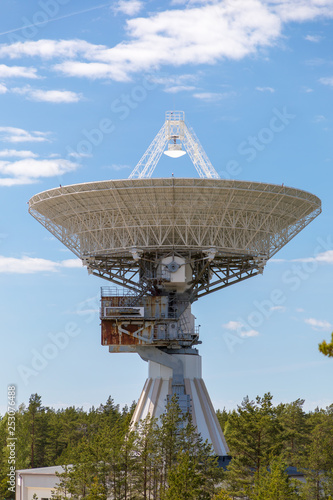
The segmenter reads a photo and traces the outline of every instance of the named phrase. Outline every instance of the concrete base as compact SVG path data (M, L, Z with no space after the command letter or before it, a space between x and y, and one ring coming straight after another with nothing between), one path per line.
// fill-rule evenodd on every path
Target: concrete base
M191 410L193 422L203 439L211 443L216 454L220 456L229 455L229 450L202 377L201 362L201 356L197 355L178 354L173 354L172 358L181 360L183 365L184 371L185 393L190 395L191 403ZM133 416L132 424L136 423L150 415L157 418L164 412L168 395L172 395L172 383L173 369L164 365L149 360L149 373L138 403Z

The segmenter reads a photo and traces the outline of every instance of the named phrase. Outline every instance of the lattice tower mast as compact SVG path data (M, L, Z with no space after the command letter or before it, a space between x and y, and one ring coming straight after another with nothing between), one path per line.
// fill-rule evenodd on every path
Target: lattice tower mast
M151 177L160 158L168 144L172 150L173 147L182 145L189 156L196 170L201 178L216 179L220 178L210 161L193 130L186 125L185 120L185 113L182 111L167 111L165 118L165 122L160 130L130 175L129 179L142 178L149 178Z

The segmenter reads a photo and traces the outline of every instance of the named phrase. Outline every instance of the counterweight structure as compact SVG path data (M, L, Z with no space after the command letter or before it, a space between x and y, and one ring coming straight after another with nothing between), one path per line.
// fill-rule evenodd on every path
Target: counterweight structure
M201 374L201 359L196 346L201 343L190 305L203 296L262 273L267 260L271 257L315 218L321 212L321 203L317 197L304 191L277 185L220 179L192 130L186 126L183 112L168 112L163 126L127 180L110 180L60 187L37 194L29 201L29 211L35 218L82 260L89 272L121 287L102 287L101 313L102 345L108 346L110 352L136 352L149 363L149 375L138 403L133 419L133 424L148 414L158 417L164 410L166 401L176 393L182 412L192 412L193 421L204 438L211 442L217 455L224 456L228 454L228 448L218 422ZM150 178L162 153L175 157L181 156L184 151L188 153L201 178Z

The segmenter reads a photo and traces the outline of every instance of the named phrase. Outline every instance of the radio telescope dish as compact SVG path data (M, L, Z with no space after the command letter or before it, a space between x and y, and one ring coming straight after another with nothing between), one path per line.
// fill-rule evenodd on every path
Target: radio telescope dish
M166 112L165 123L131 174L129 179L92 182L56 188L34 195L29 202L29 211L36 219L79 258L91 273L126 289L121 291L108 287L102 289L101 308L102 344L109 347L110 352L136 352L149 363L149 375L133 417L133 423L150 414L157 417L164 411L165 401L176 393L183 413L190 411L199 432L211 443L217 455L227 456L228 449L201 375L201 359L195 346L201 343L191 308L193 302L203 296L249 278L263 272L266 262L321 213L321 202L316 196L305 191L280 185L220 179L194 133L186 124L184 112ZM201 178L150 178L163 152L177 154L187 152Z
M182 256L191 267L191 286L199 296L262 271L267 261L320 213L320 201L316 196L301 190L270 184L214 179L152 178L102 181L61 187L40 193L31 198L29 208L31 214L76 255L81 259L91 272L99 276L132 289L140 288L139 272L145 259L150 260L152 254L157 261L171 252ZM130 271L134 275L123 280L124 271ZM201 274L204 267L212 272ZM154 287L154 276L150 285Z

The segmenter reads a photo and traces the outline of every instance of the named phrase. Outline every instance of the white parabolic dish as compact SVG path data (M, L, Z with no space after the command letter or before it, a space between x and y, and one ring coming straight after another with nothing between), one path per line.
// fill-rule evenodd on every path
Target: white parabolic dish
M217 179L173 178L151 178L102 181L65 186L39 193L30 199L29 212L75 254L80 258L99 256L132 256L133 248L145 252L203 252L213 248L217 255L253 256L266 261L316 217L321 211L321 203L318 197L301 190L273 184Z

